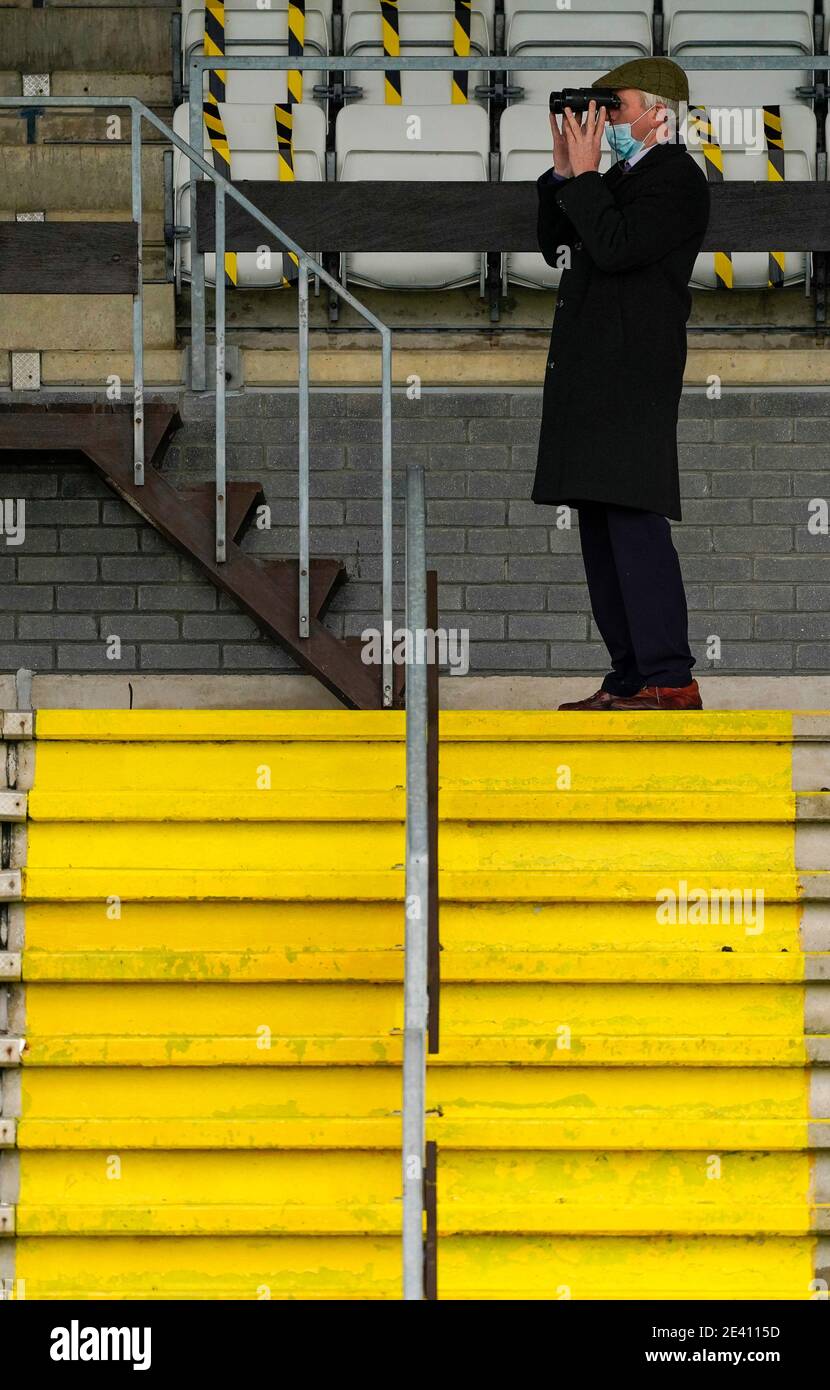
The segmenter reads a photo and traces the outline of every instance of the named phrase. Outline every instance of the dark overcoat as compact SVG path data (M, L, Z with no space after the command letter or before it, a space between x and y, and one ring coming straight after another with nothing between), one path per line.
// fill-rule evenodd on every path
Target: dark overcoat
M550 169L538 179L538 242L548 265L563 265L563 247L571 259L561 278L546 369L537 468L531 499L540 503L576 503L590 500L640 508L681 520L677 450L677 416L686 356L686 324L692 304L688 281L710 217L707 179L682 144L660 144L641 157L627 173L619 162L605 176L593 171L555 182Z

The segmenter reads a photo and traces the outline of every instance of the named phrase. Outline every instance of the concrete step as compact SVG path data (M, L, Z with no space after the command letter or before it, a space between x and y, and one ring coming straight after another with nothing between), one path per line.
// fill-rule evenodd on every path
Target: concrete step
M110 360L108 349L130 349L132 342L132 302L129 296L87 295L0 295L0 351L35 351L94 352ZM175 320L174 287L168 284L146 284L144 297L145 347L152 349L171 349L175 347ZM103 379L118 368L110 366Z
M34 126L34 143L40 145L58 144L65 145L101 145L107 148L120 145L130 146L131 134L130 111L113 105L112 109L91 107L86 110L71 110L43 109ZM0 116L0 145L25 146L30 144L27 120L17 112L1 111ZM167 144L164 138L148 121L142 126L142 144L147 145ZM154 106L150 106L161 120L168 124L172 124L172 105L162 103Z
M129 217L131 206L131 168L129 146L109 142L101 145L38 145L30 146L0 145L0 211L9 214L30 211L107 211ZM144 148L142 154L142 191L144 211L162 213L164 204L162 146L153 144Z
M20 1182L0 1195L1 1213L28 1296L244 1297L263 1284L274 1297L398 1297L403 940L403 714L253 709L36 710L25 857L10 888L9 1036L1 1143L15 1146ZM539 710L457 710L441 716L441 1051L427 1065L426 1136L438 1143L437 1211L441 1297L806 1297L827 1261L830 1119L828 988L822 971L830 927L827 873L799 874L796 840L803 816L824 834L822 772L793 759L799 749L823 759L830 744L830 714L814 710L579 717ZM657 915L655 896L681 876L696 884L771 884L762 925L738 916ZM121 1181L108 1181L107 1155L122 1154ZM676 824L676 798L686 798L688 824ZM558 780L565 763L574 773L567 791Z
M46 350L41 355L41 383L44 388L85 387L102 391L112 373L120 376L126 388L132 382L132 354L127 351L101 351L79 352L68 350ZM183 379L185 367L183 350L171 347L167 349L144 349L145 382L158 387L179 386ZM7 387L12 379L9 353L0 351L0 386Z
M171 68L170 15L167 9L154 6L137 6L133 4L115 8L74 5L43 8L9 8L4 16L2 59L4 69L24 73L45 73L82 71L129 74L138 73L168 76Z

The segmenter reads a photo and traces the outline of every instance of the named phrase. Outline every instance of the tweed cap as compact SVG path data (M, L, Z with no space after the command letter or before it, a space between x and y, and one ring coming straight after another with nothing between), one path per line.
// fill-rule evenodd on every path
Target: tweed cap
M649 57L630 60L606 73L592 83L592 87L619 89L630 88L650 93L671 100L689 103L689 86L686 74L680 66L667 57Z

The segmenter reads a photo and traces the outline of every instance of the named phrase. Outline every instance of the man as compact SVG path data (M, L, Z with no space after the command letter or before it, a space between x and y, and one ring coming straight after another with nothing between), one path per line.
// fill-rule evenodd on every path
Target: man
M539 504L570 504L578 509L581 546L593 616L610 655L611 669L594 695L559 708L585 710L702 709L689 643L686 597L669 519L681 519L676 436L691 298L687 284L709 220L709 193L705 176L676 137L681 103L688 103L688 83L683 70L666 57L631 60L596 80L592 86L614 89L622 105L608 113L592 101L582 122L567 108L560 127L551 113L555 166L539 178L538 240L547 264L563 266L545 379L539 451L532 499ZM598 170L603 129L619 160L603 177Z

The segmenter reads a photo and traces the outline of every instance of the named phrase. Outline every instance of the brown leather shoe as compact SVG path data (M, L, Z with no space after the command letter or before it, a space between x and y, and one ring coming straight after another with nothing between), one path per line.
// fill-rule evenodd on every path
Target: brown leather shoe
M703 708L702 701L697 681L693 680L689 685L682 687L670 687L646 686L633 697L613 697L607 708L613 711L632 710L698 710Z
M595 710L605 710L610 708L613 697L608 691L601 689L590 696L580 701L563 703L558 706L558 710L572 710L576 711Z

